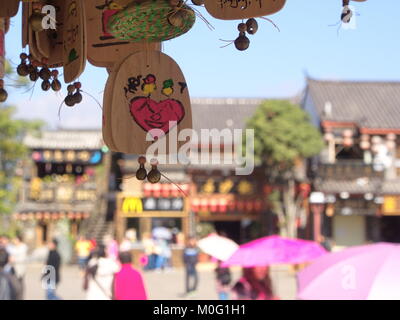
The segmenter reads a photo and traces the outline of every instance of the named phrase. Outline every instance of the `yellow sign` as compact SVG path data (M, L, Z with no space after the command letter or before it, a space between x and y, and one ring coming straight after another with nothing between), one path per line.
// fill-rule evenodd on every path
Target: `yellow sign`
M252 184L245 180L244 180L240 182L238 186L238 191L240 195L248 195L253 193L253 188Z
M214 180L212 179L208 179L206 183L203 185L202 190L203 193L210 194L214 193L215 189Z
M385 196L384 199L383 208L383 212L381 212L385 215L400 215L400 209L398 205L400 198L396 196Z
M233 181L229 179L224 180L226 181L221 182L220 186L219 187L219 192L223 194L228 194L232 189L234 185Z
M125 214L134 213L142 213L143 211L143 206L142 199L135 197L128 197L123 200L122 208L122 212Z

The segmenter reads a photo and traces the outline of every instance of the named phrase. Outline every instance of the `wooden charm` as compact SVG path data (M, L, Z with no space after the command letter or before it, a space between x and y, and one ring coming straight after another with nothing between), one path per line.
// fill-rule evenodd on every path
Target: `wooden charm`
M227 20L246 19L248 18L259 17L273 14L279 11L284 7L286 0L246 0L242 1L238 0L205 0L205 7L209 14L218 19Z
M172 6L169 1L163 0L147 0L140 2L134 2L110 18L107 27L108 32L119 39L133 42L142 41L140 40L155 42L165 41L179 36L189 31L195 22L195 12L188 6L183 3L183 2L176 6Z
M63 66L63 23L65 11L65 6L66 2L63 0L56 0L50 1L50 0L45 3L50 4L56 8L56 29L49 29L38 32L35 32L35 36L36 40L37 48L41 55L48 59L48 66L52 68L59 67Z
M64 76L64 82L69 83L77 79L84 70L86 61L86 33L84 0L65 0L65 6L63 30L63 54Z
M29 29L28 31L29 7L29 3L25 2L23 2L22 7L22 48L24 48L28 45L29 41L28 37Z
M5 74L5 32L6 34L5 25L5 18L0 18L0 79L3 79Z
M85 0L86 19L88 33L87 46L88 61L92 64L99 67L112 67L116 63L130 54L142 50L161 50L161 43L150 43L142 42L132 43L128 41L115 39L107 30L107 25L111 17L123 10L128 4L132 3L132 0Z
M183 129L192 128L192 116L189 93L185 79L179 67L173 59L163 53L156 51L149 52L143 51L131 55L122 63L116 74L112 96L112 105L111 132L116 149L120 152L135 154L145 154L148 147L156 140L166 145L166 151L159 154L168 154L174 150L169 151L170 135L173 129L177 129L178 134ZM185 142L177 142L177 137L171 136L171 143L179 145ZM146 141L146 136L148 137L150 141Z
M18 11L19 5L20 0L3 0L2 2L1 0L0 11L0 17L12 17L16 15Z
M113 139L112 134L111 128L112 110L112 103L114 84L117 73L120 68L121 64L130 56L127 56L119 61L112 67L107 68L109 76L106 83L105 88L103 95L103 107L102 128L103 140L110 150L118 152Z

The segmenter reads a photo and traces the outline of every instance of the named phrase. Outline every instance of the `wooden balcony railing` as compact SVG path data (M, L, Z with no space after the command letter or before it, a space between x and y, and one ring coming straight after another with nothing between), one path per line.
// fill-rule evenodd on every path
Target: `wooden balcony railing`
M360 161L339 161L335 163L323 164L318 164L317 175L318 177L323 179L342 180L353 180L359 178L365 177L374 178L383 178L384 174L383 171L375 171L372 165L364 163Z

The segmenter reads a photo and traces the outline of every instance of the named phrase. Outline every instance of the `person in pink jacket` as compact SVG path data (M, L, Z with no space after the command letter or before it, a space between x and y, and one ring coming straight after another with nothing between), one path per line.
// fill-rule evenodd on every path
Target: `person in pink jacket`
M147 300L147 295L142 275L139 271L132 267L132 256L130 252L121 252L119 256L121 267L120 271L115 274L113 287L114 291L114 300Z

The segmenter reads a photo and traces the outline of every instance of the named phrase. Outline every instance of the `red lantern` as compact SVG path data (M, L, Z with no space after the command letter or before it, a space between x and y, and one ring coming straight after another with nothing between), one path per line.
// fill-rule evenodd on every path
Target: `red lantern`
M243 211L245 207L245 205L244 201L240 200L239 200L237 201L236 202L237 210L239 211Z
M234 211L236 207L236 202L233 200L232 200L228 203L228 207L229 211Z
M143 192L145 197L151 197L152 192L153 188L153 185L149 183L144 183L143 188Z
M153 196L156 197L160 197L161 193L161 184L157 183L158 184L154 184L153 187Z
M262 210L263 205L263 201L259 199L257 200L256 200L254 204L255 204L254 208L256 212L257 211L258 212Z
M170 192L172 197L178 197L180 193L181 192L177 186L173 185L171 185L170 188Z
M200 207L200 200L198 198L194 198L192 201L191 206L192 206L192 210L195 212L198 212Z
M270 185L264 185L263 192L264 190L264 193L268 195L269 194L273 191L273 187Z
M220 198L218 204L220 213L221 212L225 212L227 211L228 203L227 199L223 198Z
M165 198L169 197L171 189L171 185L168 183L165 183L161 184L161 193L162 197L166 197Z
M216 212L217 210L218 203L217 199L213 198L212 199L211 198L209 202L210 206L210 211L212 212Z
M308 197L309 194L311 190L311 186L309 184L305 183L301 183L298 188L299 188L299 192L304 198Z
M75 215L73 212L68 212L67 216L69 220L70 219L74 219Z
M247 200L245 203L245 209L248 213L249 212L253 211L254 207L254 205L253 200Z
M200 200L200 210L203 211L208 211L208 207L209 203L207 199L204 198Z

